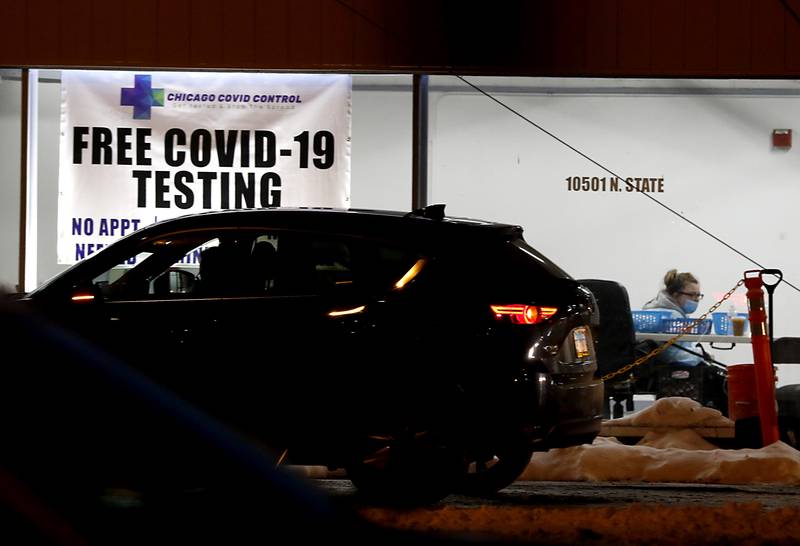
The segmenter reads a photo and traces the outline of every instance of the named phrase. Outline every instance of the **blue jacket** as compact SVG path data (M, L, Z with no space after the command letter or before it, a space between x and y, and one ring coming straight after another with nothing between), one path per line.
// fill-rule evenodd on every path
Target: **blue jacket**
M662 289L657 296L643 305L641 309L648 310L654 310L667 311L671 313L671 318L689 318L677 303ZM686 352L672 345L656 357L661 361L673 364L692 367L696 366L702 362L702 358ZM683 342L679 341L674 345L680 345L691 350L695 350L689 342Z

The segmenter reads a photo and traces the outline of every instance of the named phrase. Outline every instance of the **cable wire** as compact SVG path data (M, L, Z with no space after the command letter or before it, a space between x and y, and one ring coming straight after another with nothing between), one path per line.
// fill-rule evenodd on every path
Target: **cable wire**
M694 227L761 269L767 269L763 265L725 241L672 208L635 186L624 177L617 174L610 169L530 119L524 115L458 74L454 74L455 77L496 103L579 155L604 171L623 181L637 192ZM784 279L783 282L800 293L800 288Z

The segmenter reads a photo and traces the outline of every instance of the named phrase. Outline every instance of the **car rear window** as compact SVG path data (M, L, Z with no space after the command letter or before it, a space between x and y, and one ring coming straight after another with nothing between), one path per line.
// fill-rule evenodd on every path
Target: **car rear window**
M528 244L524 239L519 238L512 241L512 245L517 248L525 254L539 262L539 264L553 276L562 278L571 279L572 277L550 260Z

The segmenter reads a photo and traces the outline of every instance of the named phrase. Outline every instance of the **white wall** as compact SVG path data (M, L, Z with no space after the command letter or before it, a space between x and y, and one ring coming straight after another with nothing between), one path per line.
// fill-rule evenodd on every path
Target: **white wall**
M13 291L18 281L19 223L20 172L21 88L20 82L4 78L0 80L0 141L2 145L0 149L0 288ZM5 75L15 75L19 77L19 71L5 71Z
M800 85L796 82L674 82L629 81L485 79L476 81L500 100L621 176L664 177L664 192L651 195L766 267L782 269L787 280L800 288L800 217L800 141L791 151L772 150L770 136L773 128L800 128ZM615 279L627 287L634 309L655 295L668 268L694 272L706 296L698 310L704 311L734 285L753 264L637 192L567 191L567 176L610 176L603 170L455 78L436 78L432 85L431 201L448 203L448 213L510 222L524 226L527 240L577 278ZM775 337L800 334L800 293L785 284L775 290ZM749 347L739 347L730 353L718 351L714 354L727 363L753 361ZM733 297L739 311L747 310L743 286ZM799 381L800 371L785 370Z
M40 83L38 110L39 119L38 142L38 174L39 182L38 203L39 207L38 222L38 261L37 280L39 285L68 266L58 265L56 259L56 244L58 200L59 143L60 119L60 83L51 79Z
M392 210L409 210L412 202L411 174L412 170L412 76L353 76L351 188L351 203L353 208L368 208Z

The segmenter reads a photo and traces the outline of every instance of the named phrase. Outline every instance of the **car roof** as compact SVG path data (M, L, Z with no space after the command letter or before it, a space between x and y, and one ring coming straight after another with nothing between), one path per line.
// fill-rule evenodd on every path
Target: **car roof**
M466 218L446 217L442 205L434 205L411 212L380 210L319 208L307 207L289 208L239 209L191 214L161 221L147 226L114 242L93 256L100 257L137 241L136 244L172 233L196 229L237 228L263 228L269 230L317 231L346 236L374 238L402 245L409 245L430 250L462 248L473 245L478 241L491 242L509 241L520 238L523 230L520 226ZM62 282L68 282L75 269L82 266L86 261L77 263L32 291L30 297Z
M281 229L315 230L362 236L366 235L392 239L439 238L459 240L463 237L496 237L508 239L520 236L523 230L520 226L468 218L444 216L441 208L428 207L411 212L363 209L343 209L306 207L286 208L243 209L198 213L162 221L148 226L137 232L140 237L148 237L172 231L209 227L263 227Z

